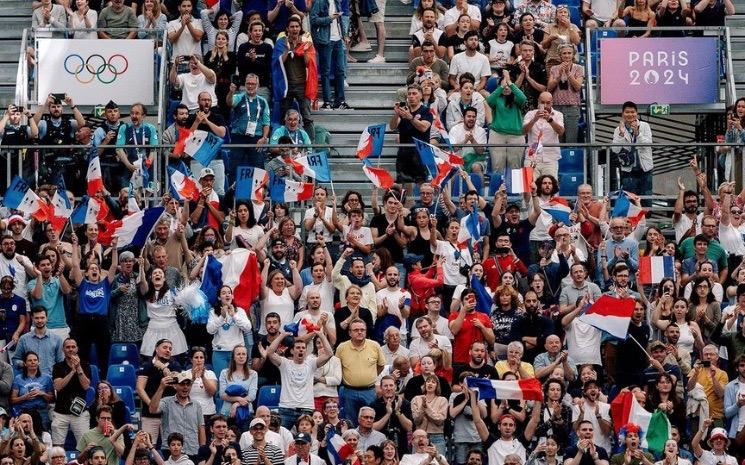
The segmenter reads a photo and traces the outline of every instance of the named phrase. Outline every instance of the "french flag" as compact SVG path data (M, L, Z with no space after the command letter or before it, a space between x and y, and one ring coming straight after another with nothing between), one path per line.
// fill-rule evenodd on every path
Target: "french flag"
M527 147L525 155L528 160L532 160L536 155L543 151L543 146L542 144L543 134L542 130L538 135L537 140L532 144Z
M101 214L101 210L99 202L95 199L84 195L79 205L75 208L70 217L71 222L78 225L85 224L96 224Z
M269 182L269 174L261 168L248 166L239 166L237 171L236 182L236 190L235 195L237 200L253 200L264 201L263 192L261 188Z
M314 183L304 183L295 181L277 176L270 172L270 196L273 201L282 203L308 200L313 197Z
M633 228L646 216L646 211L637 205L631 202L625 191L620 191L611 214L611 218L620 217L625 217L629 219Z
M354 448L347 444L340 435L336 434L335 429L331 428L328 432L326 438L327 446L327 450L331 465L341 465L345 463L348 458L352 460L352 465L360 465L359 459L355 452Z
M675 273L673 256L641 256L639 259L639 281L643 284L659 284L665 277L674 278Z
M53 212L51 217L49 220L53 227L58 233L62 231L68 219L72 215L73 209L71 205L64 189L58 188L52 198L52 204ZM61 191L64 194L60 194Z
M294 337L310 334L321 329L319 325L305 319L301 319L301 320L291 323L284 325L284 330L291 333Z
M432 178L436 178L439 172L438 168L438 164L445 162L452 165L463 166L464 162L463 158L451 151L450 152L446 152L435 146L417 139L414 139L416 149L422 162L428 169Z
M578 320L593 326L614 336L621 339L626 339L630 320L634 311L635 303L634 299L630 298L617 298L606 295L604 295L592 304L588 304L588 308L578 317Z
M436 187L440 188L448 183L452 177L460 171L460 167L456 165L453 165L447 162L441 162L437 165L438 171L437 175L431 182L431 184Z
M317 152L310 155L304 156L294 159L290 158L290 164L291 163L295 172L302 176L307 176L312 178L319 182L331 182L331 178L329 165L327 157L324 152Z
M367 159L363 159L363 171L372 184L378 188L388 190L394 183L392 175L385 169L377 167L373 167Z
M173 153L178 154L186 155L191 157L205 167L214 159L219 152L224 141L222 138L209 131L196 130L194 131L180 131L179 135L179 139L175 145Z
M15 176L12 181L5 194L4 201L5 206L11 209L18 210L28 215L34 215L44 210L44 205L42 205L42 200L20 176Z
M447 130L443 124L439 114L438 115L435 106L430 106L429 110L433 117L433 121L432 124L435 129L440 136L443 141L449 142L449 134Z
M87 183L87 194L92 197L104 189L100 160L98 154L94 150L90 157L86 175Z
M107 229L113 230L112 237L118 237L117 247L122 248L130 246L143 247L147 239L150 235L155 225L162 215L165 209L164 207L155 207L138 211L112 223Z
M218 259L211 255L203 272L200 289L207 297L211 303L216 302L218 290L224 285L231 287L233 291L235 305L245 310L250 309L260 292L261 280L256 253L246 249L239 248L234 250Z
M480 221L481 219L476 210L475 210L461 220L461 224L457 240L457 247L460 249L465 249L470 245L475 249L482 238Z
M356 154L359 159L364 160L369 157L379 157L381 154L385 136L386 124L378 124L376 125L371 125L365 128L362 133L357 147Z
M543 209L546 212L550 214L556 223L562 223L565 225L571 225L570 215L572 211L567 200L561 197L553 197Z
M198 201L200 193L200 188L196 181L187 171L183 171L170 166L168 167L170 190L173 196L178 200L183 200ZM180 162L184 169L188 169L183 162Z
M520 169L509 169L505 177L506 190L508 194L519 194L531 192L531 186L533 182L533 168L529 167L525 167Z
M466 382L469 389L478 392L480 400L496 399L503 400L524 400L543 401L542 385L537 378L531 378L516 380L493 380L485 378L470 377L466 377Z

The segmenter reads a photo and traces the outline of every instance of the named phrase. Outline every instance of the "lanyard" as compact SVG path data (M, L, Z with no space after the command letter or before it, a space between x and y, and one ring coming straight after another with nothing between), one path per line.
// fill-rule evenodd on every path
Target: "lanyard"
M289 138L290 136L290 138L293 143L293 144L298 145L299 143L300 135L299 130L293 131L295 135L295 137L292 136L292 131L291 133L288 129L287 134Z
M251 115L250 112L249 97L246 93L245 99L246 103L246 109L247 117L249 122L252 121ZM257 122L261 111L261 103L257 95L256 99L257 107L256 116L253 120Z
M140 145L140 144L137 139L137 129L133 124L132 129L132 133L133 145ZM142 142L144 146L145 137L144 132L144 127L141 126L140 129L142 132Z

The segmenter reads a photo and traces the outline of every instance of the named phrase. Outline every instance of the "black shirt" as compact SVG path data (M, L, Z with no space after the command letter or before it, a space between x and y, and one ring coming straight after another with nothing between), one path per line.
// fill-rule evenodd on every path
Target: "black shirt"
M152 361L149 361L143 364L138 373L138 377L147 377L145 388L145 392L152 398L159 386L163 377L163 371L157 368L153 365ZM172 359L168 361L164 361L172 374L182 370L181 365L175 360ZM147 405L143 405L142 416L149 417L160 418L162 414L158 413L154 414L150 413ZM164 391L162 397L174 396L177 393L173 387L167 387Z
M337 310L334 315L336 327L337 341L337 346L343 342L350 341L349 328L345 329L341 327L341 322L347 319L351 315L351 311L347 305ZM358 317L362 319L366 324L367 334L371 335L374 334L374 325L371 311L365 308L359 308Z
M236 55L239 77L240 75L240 82L244 83L247 74L252 73L258 76L260 86L267 87L271 87L271 62L273 51L272 46L262 41L261 43L257 45L247 42L241 45L238 49ZM255 53L255 60L249 59L252 49Z
M418 375L411 378L404 389L404 398L409 401L418 395L423 394L424 379L423 375ZM440 395L448 400L452 391L450 384L445 378L438 376L440 387Z
M717 0L714 6L708 6L701 12L695 12L695 26L724 26L726 14L724 4L722 0ZM699 2L693 2L690 8L694 8ZM707 2L709 0L698 0Z
M207 118L210 122L217 126L226 127L226 123L223 117L219 112L211 111ZM190 115L185 126L190 129L196 118L196 114ZM197 130L201 130L209 132L213 132L210 128L206 123L201 123L197 128ZM218 102L212 102L212 104L216 106Z
M396 241L395 237L386 236L383 242L377 246L378 248L385 247L391 254L392 261L395 263L403 263L403 247ZM389 224L384 213L376 215L371 219L369 227L377 232L378 238L384 235ZM410 140L405 143L409 143L412 141ZM402 143L404 143L402 136Z
M266 381L265 385L281 384L280 371L267 357L261 369L257 370L259 377L264 378ZM271 343L269 341L265 334L258 343L253 346L251 355L252 359L261 359L261 354L259 350L259 345L264 348L268 348ZM280 354L284 354L286 347L280 344L276 353Z
M423 132L416 129L410 120L401 118L398 128L400 141L401 144L408 144L413 143L414 138L425 142L429 142L430 128ZM422 120L432 123L433 117L428 108L421 104L416 111L412 111L412 118Z
M481 367L475 368L471 367L470 364L461 363L457 363L452 366L454 371L453 376L454 383L458 381L461 374L467 371L473 373L476 378L484 378L498 380L499 376L494 366L484 363Z
M541 84L546 85L547 83L547 72L545 67L542 62L536 61L540 59L537 55L534 61L532 61L529 67L529 74L532 79ZM538 99L540 92L532 87L528 81L528 79L524 79L521 88L527 98L527 103L525 108L529 110L537 108ZM511 79L515 83L521 72L520 63L516 63L508 67Z
M405 399L401 401L397 395L395 401L394 410L385 426L379 431L384 434L387 438L397 443L399 452L408 450L408 442L407 433L401 424L398 417L394 412L399 409L405 417L413 421L413 416L411 410L411 405L409 401ZM375 421L377 422L387 414L386 403L382 397L378 397L372 405L375 411Z
M496 238L501 234L509 234L513 250L520 260L527 265L531 264L530 243L529 234L535 226L528 219L524 219L515 224L510 223L506 220L505 215L502 215L502 222L500 226L492 229L493 232L490 237L490 245L492 251L496 245Z
M77 397L85 399L86 395L86 391L80 383L80 379L78 375L73 375L65 387L56 391L56 400L54 412L66 415L70 414L70 407L73 400ZM64 360L57 363L53 366L52 376L53 380L66 377L69 372L74 371ZM91 377L90 365L81 359L80 364L83 372L90 381Z

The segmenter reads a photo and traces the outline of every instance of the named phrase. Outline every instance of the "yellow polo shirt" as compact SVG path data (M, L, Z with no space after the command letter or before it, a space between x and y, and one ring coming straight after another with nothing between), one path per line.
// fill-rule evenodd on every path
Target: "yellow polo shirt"
M711 377L707 369L702 369L697 377L697 381L703 388L709 403L709 416L713 419L724 419L724 403L723 405L724 396L718 398L715 394ZM729 381L726 372L717 368L715 375L720 385L723 389Z
M378 376L378 367L384 367L386 363L384 354L379 344L372 340L366 339L363 345L359 348L355 348L350 341L346 341L340 344L336 350L336 356L340 359L342 367L342 383L347 386L360 388L364 387L373 386Z

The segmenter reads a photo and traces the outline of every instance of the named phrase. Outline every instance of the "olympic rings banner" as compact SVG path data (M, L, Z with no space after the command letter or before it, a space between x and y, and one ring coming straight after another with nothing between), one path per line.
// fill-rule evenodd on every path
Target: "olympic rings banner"
M39 39L37 55L38 59L37 84L39 105L44 104L49 93L65 93L71 96L76 105L101 105L112 100L121 105L128 105L139 102L148 105L154 104L154 83L155 73L153 40L107 40Z
M639 104L709 104L718 102L719 64L719 56L716 37L688 37L686 38L605 38L600 40L600 100L602 104L622 104L629 100Z

